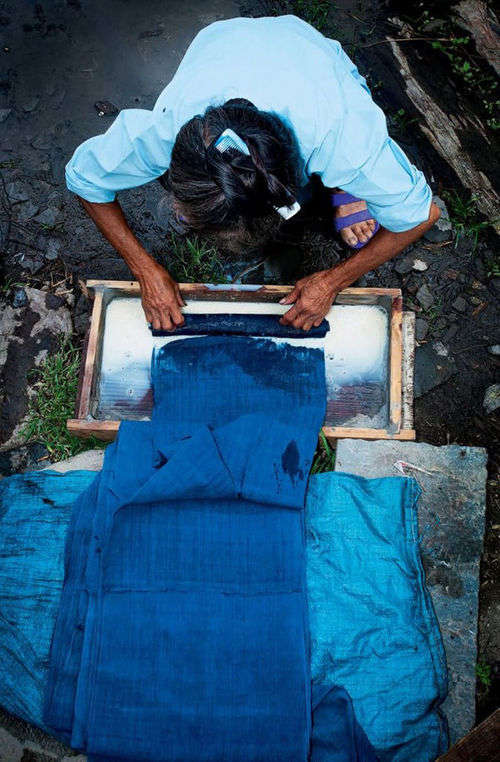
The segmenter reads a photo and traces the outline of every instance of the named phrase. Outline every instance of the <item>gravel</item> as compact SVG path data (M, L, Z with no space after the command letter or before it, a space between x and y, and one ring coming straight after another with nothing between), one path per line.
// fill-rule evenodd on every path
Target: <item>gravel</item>
M433 294L428 285L425 283L417 290L416 297L421 306L426 310L430 309L433 305L435 300Z

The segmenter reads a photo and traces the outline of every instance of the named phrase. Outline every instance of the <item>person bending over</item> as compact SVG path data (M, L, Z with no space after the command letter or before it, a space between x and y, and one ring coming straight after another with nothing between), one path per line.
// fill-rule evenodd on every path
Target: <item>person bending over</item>
M388 135L384 114L373 101L365 80L337 42L326 38L308 24L292 15L275 18L239 18L213 23L196 35L171 82L160 95L153 110L123 109L107 131L80 144L66 167L66 181L109 242L118 250L139 282L145 316L155 329L171 330L183 323L181 291L171 275L145 250L129 228L115 193L158 179L169 189L171 227L185 231L249 233L270 216L287 219L298 210L297 198L314 174L331 193L333 225L353 251L353 255L331 268L300 279L283 303L292 305L280 321L306 331L320 323L340 291L414 242L440 217L423 174L413 166L399 146Z

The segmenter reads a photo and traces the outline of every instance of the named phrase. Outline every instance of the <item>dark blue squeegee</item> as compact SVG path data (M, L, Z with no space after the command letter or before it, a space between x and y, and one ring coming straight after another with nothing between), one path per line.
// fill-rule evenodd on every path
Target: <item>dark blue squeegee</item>
M279 321L279 315L273 314L238 314L234 313L222 314L184 314L185 323L172 331L150 328L153 336L184 336L205 334L216 335L252 336L287 338L307 338L312 339L324 337L329 329L329 323L324 318L319 327L313 327L307 332L292 326L282 325Z

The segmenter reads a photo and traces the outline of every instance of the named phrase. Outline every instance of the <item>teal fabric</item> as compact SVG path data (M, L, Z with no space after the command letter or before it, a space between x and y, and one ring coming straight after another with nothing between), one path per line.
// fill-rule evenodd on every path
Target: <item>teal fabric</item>
M344 686L350 696L358 719L383 762L431 762L447 748L447 725L438 708L448 692L446 662L440 631L427 588L419 552L417 517L418 485L414 479L400 477L365 479L342 473L325 473L310 478L306 510L309 613L312 644L311 669L314 683L332 683Z
M364 479L337 472L310 476L306 503L307 567L313 689L313 706L325 679L347 688L357 717L384 762L431 762L446 748L446 724L438 712L446 691L446 668L440 633L425 584L419 553L417 526L417 485L413 480L400 477L388 479ZM42 727L42 688L47 682L48 651L62 585L63 571L63 547L74 498L96 479L93 472L76 472L63 475L40 472L16 476L0 481L0 605L2 628L0 635L0 702L7 710ZM313 731L314 753L320 755L323 735L329 733L316 707ZM329 745L329 756L317 756L316 760L335 760Z
M75 501L95 478L95 473L84 471L73 471L64 475L46 472L38 472L15 475L0 481L0 704L12 713L43 728L42 703L47 681L49 650L60 599L64 573L64 548L68 526Z
M159 96L153 109L123 109L104 134L89 138L77 148L66 168L66 181L69 189L91 202L111 202L118 191L142 185L159 177L168 169L175 138L183 124L212 105L221 105L231 98L247 98L261 110L275 112L294 132L300 152L303 185L315 173L328 188L339 187L367 202L369 212L381 225L395 232L409 229L428 219L432 193L423 175L388 134L385 115L373 101L365 80L337 41L328 39L302 19L289 15L273 18L236 18L214 23L199 32L187 50L174 77Z

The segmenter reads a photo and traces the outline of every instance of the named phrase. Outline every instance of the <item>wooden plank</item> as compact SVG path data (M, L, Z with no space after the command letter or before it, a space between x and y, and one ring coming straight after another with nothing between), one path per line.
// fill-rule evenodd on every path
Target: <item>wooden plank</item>
M467 143L482 146L479 150L483 152L492 150L490 140L478 119L472 118L464 108L456 114L452 114L447 110L443 110L433 99L430 88L423 86L418 79L402 46L395 41L387 38L395 58L404 83L405 93L421 117L417 121L419 127L439 155L453 170L464 187L476 195L476 204L480 212L486 216L496 232L500 234L500 200L493 178L493 173L486 164L479 165L469 148Z
M105 421L74 419L67 420L67 428L70 433L82 438L87 438L93 436L104 441L112 441L115 437L120 425L120 421L115 420L111 421ZM384 429L363 429L336 427L323 427L323 432L328 439L349 438L415 440L415 432L412 430L402 430L396 434L392 434Z
M74 415L78 417L81 399L82 387L84 379L85 363L81 362L80 364L76 398L74 408ZM90 323L87 327L81 351L81 359L86 358L88 349L89 336L90 332Z
M78 418L84 418L88 416L90 412L90 404L93 381L96 370L96 358L101 330L101 324L104 318L103 307L103 295L102 291L96 291L94 301L92 312L91 323L85 360L85 367L81 386L81 390L78 411Z
M498 27L494 27L493 17L488 4L485 0L462 0L452 8L458 14L457 23L471 33L475 43L477 51L481 56L485 58L489 65L495 69L497 76L500 76L500 49L498 35Z
M438 758L435 762L500 762L500 709L497 710L460 740L446 753Z
M66 424L68 432L80 438L85 438L94 437L103 441L113 441L116 436L120 425L120 421L103 421L75 419L68 419Z
M288 285L262 285L256 288L247 289L237 285L224 284L215 288L210 288L206 284L192 283L179 283L181 294L187 298L206 297L216 300L226 299L232 299L244 301L267 301L278 300L291 291L294 286ZM101 289L120 290L132 295L140 295L140 287L138 282L131 281L89 279L86 283L87 287L97 290ZM339 295L359 297L388 297L392 298L401 297L401 290L388 288L350 288L344 289Z
M415 312L403 312L403 321L402 325L403 329L402 337L403 351L402 378L402 429L413 429L414 421L413 407L414 405L414 369L415 347Z
M386 429L355 428L337 427L323 427L323 431L326 437L332 440L340 438L372 439L392 439L410 441L415 440L415 431L411 429L401 429L397 432L393 433Z
M389 417L391 429L393 428L396 434L401 428L402 373L402 297L400 295L392 298L392 308L390 332L390 370Z

